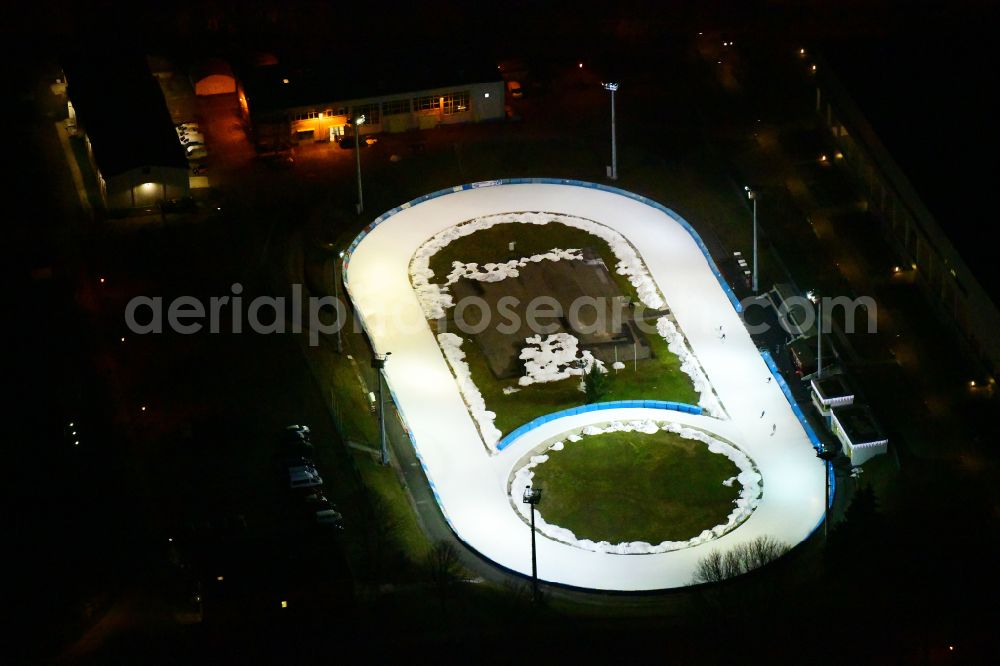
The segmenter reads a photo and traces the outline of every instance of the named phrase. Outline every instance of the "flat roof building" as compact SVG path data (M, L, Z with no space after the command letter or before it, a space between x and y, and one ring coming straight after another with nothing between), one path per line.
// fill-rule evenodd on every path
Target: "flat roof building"
M148 208L165 201L181 199L189 195L189 166L175 130L161 90L144 57L115 54L100 58L88 56L66 58L63 68L66 78L70 129L74 138L83 142L96 175L103 203L110 209Z
M823 415L828 425L830 425L832 410L836 408L849 406L853 404L855 399L854 391L850 386L845 376L841 374L830 374L818 379L814 378L810 380L812 401L817 410Z
M881 430L867 406L853 404L848 406L833 408L831 416L831 430L841 443L843 452L849 456L853 465L857 466L862 464L871 458L887 451L888 440Z
M366 118L360 129L361 134L431 128L441 124L500 120L505 117L504 84L496 65L416 60L405 64L389 63L380 68L366 61L365 72L377 72L369 75L348 67L308 66L280 63L248 67L239 72L238 96L244 118L259 149L268 150L282 149L303 142L335 141L352 131L347 127L362 115Z

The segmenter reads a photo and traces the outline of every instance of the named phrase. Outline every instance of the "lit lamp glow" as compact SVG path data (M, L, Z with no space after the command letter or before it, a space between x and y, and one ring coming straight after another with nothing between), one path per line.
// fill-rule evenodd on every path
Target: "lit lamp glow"
M617 180L617 157L616 136L615 113L615 93L619 87L618 82L602 82L602 87L611 93L611 134L612 162L609 177L613 180Z
M354 133L356 160L357 183L358 193L358 197L357 210L359 215L363 213L363 195L361 175L360 154L360 133L359 128L366 122L366 116L363 114L355 118L354 123Z

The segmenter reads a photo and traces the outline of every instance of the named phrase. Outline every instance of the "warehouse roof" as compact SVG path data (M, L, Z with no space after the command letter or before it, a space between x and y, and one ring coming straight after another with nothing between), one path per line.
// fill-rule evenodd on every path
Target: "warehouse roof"
M363 69L353 68L350 61L335 63L326 61L315 64L294 64L282 62L271 65L244 68L239 71L239 77L246 93L250 108L255 112L280 110L338 101L371 98L453 86L501 81L501 76L494 62L482 61L464 61L458 58L446 59L419 58L403 62L397 61L374 64L367 58Z
M132 169L151 166L187 168L187 161L177 136L161 90L143 56L115 54L100 57L76 56L65 58L63 68L67 78L68 92L80 122L90 139L97 166L105 177L121 174Z

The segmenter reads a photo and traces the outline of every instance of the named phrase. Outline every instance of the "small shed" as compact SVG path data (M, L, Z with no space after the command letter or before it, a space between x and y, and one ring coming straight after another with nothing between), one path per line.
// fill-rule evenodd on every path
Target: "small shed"
M834 408L848 406L854 403L855 396L845 376L841 374L833 374L818 378L813 378L810 383L813 404L824 418L828 426L831 424L831 413Z
M841 442L844 453L848 455L853 465L857 466L862 464L871 458L887 451L888 439L875 421L871 412L866 406L855 404L832 409L831 429Z
M236 80L230 65L221 59L208 59L193 69L191 76L192 84L197 96L207 96L221 94L234 94L236 90Z

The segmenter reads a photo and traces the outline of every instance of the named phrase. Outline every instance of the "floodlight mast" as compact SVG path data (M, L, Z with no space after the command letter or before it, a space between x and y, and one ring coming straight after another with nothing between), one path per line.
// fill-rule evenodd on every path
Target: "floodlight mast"
M757 201L758 195L756 191L749 186L744 187L748 197L752 201L753 233L753 257L752 290L755 295L758 293L758 241L757 218Z
M384 383L383 372L387 358L391 355L391 351L384 354L377 354L373 357L371 362L372 368L376 370L378 385L379 406L378 411L379 419L380 441L380 461L382 465L389 465L389 459L385 427L384 410Z
M523 494L522 502L529 505L531 532L532 566L532 583L533 603L537 605L540 599L539 594L536 551L535 506L541 501L542 491L540 488L526 487Z
M602 87L611 93L611 153L612 160L610 176L611 180L617 180L617 158L616 135L615 93L618 89L620 85L616 82L603 82Z
M817 312L817 379L822 378L822 300L819 294L815 290L810 290L807 294L807 298L816 306Z
M360 156L360 126L364 124L367 117L363 114L353 120L355 147L358 197L357 210L358 216L363 213L363 199Z
M346 318L346 306L341 307L339 292L339 288L338 265L342 262L345 255L344 251L340 251L337 258L333 261L333 272L334 296L338 310L337 313L336 345L338 353L343 353L343 346L341 330L345 324ZM341 309L344 313L344 321L341 321L340 315Z

